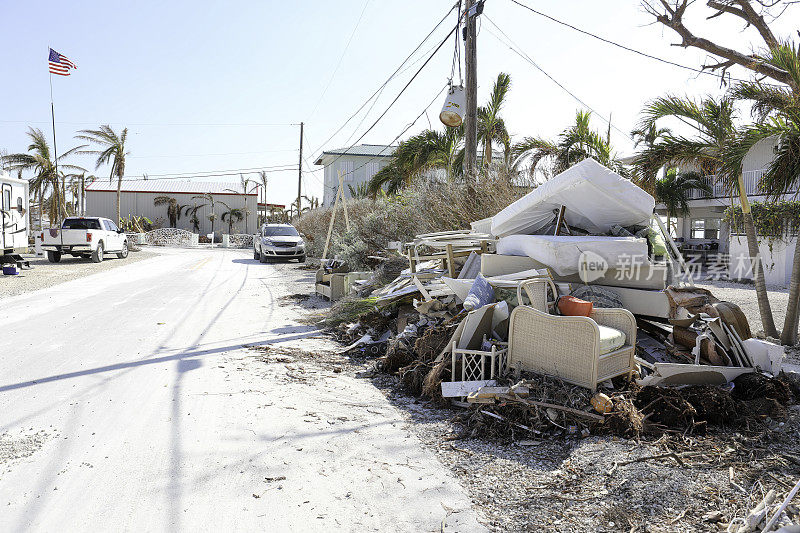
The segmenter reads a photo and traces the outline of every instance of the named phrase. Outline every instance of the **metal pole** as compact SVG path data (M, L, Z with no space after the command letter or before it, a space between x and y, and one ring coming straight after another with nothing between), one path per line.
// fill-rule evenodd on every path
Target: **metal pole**
M57 207L56 216L56 225L60 217L61 205L61 196L58 183L58 161L56 139L56 130L54 116L53 91L52 82L52 73L49 74L51 102L51 115L53 131L53 138L54 142L53 151L53 158L55 174L54 193L56 196L56 203ZM49 54L49 47L48 52Z
M85 177L83 174L81 177L81 215L85 217L86 203L86 196L85 181Z
M465 33L466 101L466 113L464 122L465 132L465 148L464 171L467 180L475 179L477 166L477 66L476 43L476 24L477 14L470 16L470 12L475 3L470 3L466 10Z
M303 153L303 136L304 124L302 121L300 124L300 132L299 155L298 180L297 209L297 215L299 218L301 211L301 195L302 175Z

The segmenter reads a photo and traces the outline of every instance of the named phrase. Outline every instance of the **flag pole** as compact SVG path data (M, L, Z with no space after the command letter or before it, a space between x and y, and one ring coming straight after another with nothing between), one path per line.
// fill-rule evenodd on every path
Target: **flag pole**
M51 114L53 133L54 147L53 145L54 158L53 158L55 170L55 183L54 192L55 190L57 204L56 223L60 217L60 197L61 195L59 189L58 161L56 139L56 130L54 116L53 90L52 81L52 74L48 66L50 87L51 105ZM48 47L48 59L51 48Z

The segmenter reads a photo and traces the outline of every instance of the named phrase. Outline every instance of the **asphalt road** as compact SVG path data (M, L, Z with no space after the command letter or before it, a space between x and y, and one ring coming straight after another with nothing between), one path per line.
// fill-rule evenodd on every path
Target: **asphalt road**
M314 329L297 322L301 309L278 298L294 292L309 292L312 275L292 264L260 265L248 251L200 250L161 250L156 257L0 301L0 515L0 531L394 531L481 531L469 498L448 471L408 430L400 414L371 383L312 362L281 358L268 361L243 345L287 345L312 350L331 349Z

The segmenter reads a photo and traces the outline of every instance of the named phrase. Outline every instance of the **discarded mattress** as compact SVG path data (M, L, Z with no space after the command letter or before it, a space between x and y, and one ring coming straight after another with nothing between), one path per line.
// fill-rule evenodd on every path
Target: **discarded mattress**
M530 235L511 235L499 239L496 246L498 254L522 256L527 256L549 267L560 276L565 276L578 273L582 252L593 253L597 256L589 258L594 261L601 257L607 267L613 268L628 267L632 270L637 266L649 265L647 239L631 237Z
M497 214L492 218L491 233L499 237L515 234L535 234L553 222L560 207L565 205L565 220L569 226L581 228L591 233L608 233L612 225L629 226L635 225L648 226L655 204L654 198L636 185L590 158L587 158L547 181Z

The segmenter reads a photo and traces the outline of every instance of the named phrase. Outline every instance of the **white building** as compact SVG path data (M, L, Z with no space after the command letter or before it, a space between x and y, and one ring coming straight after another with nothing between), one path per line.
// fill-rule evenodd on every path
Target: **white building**
M348 149L344 148L327 151L323 151L319 158L315 161L315 165L324 165L324 189L322 206L330 206L334 203L339 186L338 173L342 173L344 181L344 194L347 199L352 197L350 189L356 190L365 186L376 173L390 163L393 152L398 146L361 144Z
M182 214L177 223L177 228L195 231L185 208L195 206L202 206L197 212L200 235L211 233L211 221L207 218L211 213L211 203L208 199L195 197L210 193L214 201L214 212L216 216L214 223L214 233L228 233L228 222L222 220L223 214L231 208L246 209L247 217L233 225L233 233L254 233L256 229L258 192L254 190L245 195L241 191L241 184L234 182L205 182L185 180L167 180L149 179L147 180L123 180L119 214L124 218L132 216L144 216L154 222L159 221L162 227L169 227L170 223L167 211L167 205L154 205L155 197L164 196L175 198L182 209ZM117 216L116 199L116 183L101 179L86 186L86 216L106 217L115 220Z
M706 264L720 255L730 256L730 265L732 270L741 269L746 265L741 260L746 254L746 242L744 236L731 235L730 226L723 220L726 208L740 205L739 200L735 193L732 199L730 192L725 190L723 183L714 176L706 176L705 181L712 189L711 195L698 189L694 189L688 202L690 211L688 215L679 217L673 226L675 239L681 244L685 255L698 257L700 261ZM751 149L743 163L743 180L750 203L767 201L767 198L758 185L761 178L767 171L770 163L775 155L776 141L771 138L760 142ZM791 269L791 264L795 238L791 238L789 243L770 243L765 240L761 245L762 260L765 266L765 274L768 283L779 285L787 285ZM656 212L666 218L666 210L664 204L656 204ZM787 201L793 199L796 188L786 196ZM732 277L752 277L749 275L736 275L732 272Z

